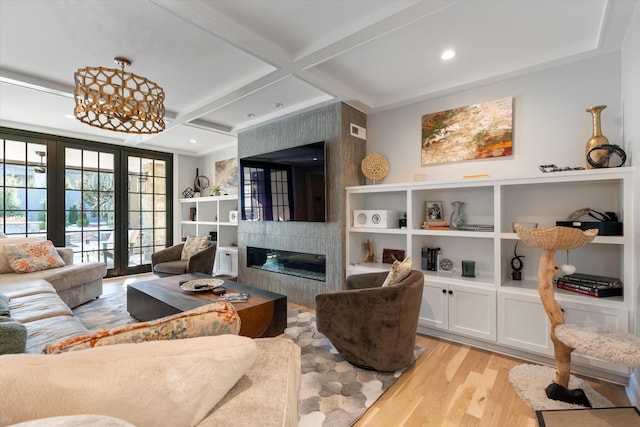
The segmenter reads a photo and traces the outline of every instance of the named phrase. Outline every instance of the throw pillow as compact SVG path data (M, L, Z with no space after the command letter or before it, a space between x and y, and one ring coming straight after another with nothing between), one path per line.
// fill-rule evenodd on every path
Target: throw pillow
M77 414L99 414L118 418L138 426L196 426L237 382L256 359L257 347L251 338L233 335L220 335L169 341L158 341L133 344L120 344L54 355L30 354L1 356L0 383L6 392L0 393L0 425L8 425L32 419Z
M181 260L185 261L198 252L207 248L210 240L210 236L204 236L200 237L196 236L188 236L184 244L181 255Z
M412 269L412 265L411 258L407 257L401 262L397 260L393 262L392 267L390 271L382 285L383 287L395 284L400 282L406 278L410 273Z
M4 249L7 258L12 269L18 273L27 273L61 267L66 265L56 250L52 242L48 240L43 242L6 245Z
M14 271L11 267L7 258L5 254L4 249L6 245L25 243L32 242L38 242L42 240L34 237L29 237L27 238L8 238L0 239L0 273L13 273Z
M25 326L16 320L13 319L8 316L0 316L0 355L7 354L24 353L26 348L27 334L27 330Z
M10 299L9 297L5 295L0 293L0 316L9 317L10 314L9 309L9 305Z
M148 341L182 339L203 336L210 336L228 334L239 334L240 328L240 318L232 304L224 302L210 304L174 315L151 321L120 326L109 330L98 331L85 335L69 338L55 344L49 344L42 351L47 354L64 352L122 343L136 343Z

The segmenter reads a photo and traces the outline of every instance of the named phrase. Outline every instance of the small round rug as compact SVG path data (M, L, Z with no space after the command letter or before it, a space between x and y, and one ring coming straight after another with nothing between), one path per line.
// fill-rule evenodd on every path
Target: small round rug
M575 409L588 409L580 405L572 404L547 398L545 391L546 387L554 381L555 377L555 369L550 367L537 365L525 364L512 368L509 373L509 379L514 388L523 401L534 410ZM571 374L569 382L569 389L583 389L593 408L601 408L614 407L615 405L593 389L590 385Z

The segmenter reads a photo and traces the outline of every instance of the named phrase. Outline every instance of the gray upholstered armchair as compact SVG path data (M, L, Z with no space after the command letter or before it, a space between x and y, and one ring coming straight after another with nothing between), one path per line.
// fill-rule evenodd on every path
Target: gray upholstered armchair
M151 255L152 271L159 276L167 276L198 272L203 273L208 275L212 275L217 246L216 242L210 242L208 247L191 256L188 260L181 260L181 256L184 243L181 243L156 252Z
M421 271L413 270L406 278L398 283L384 287L380 287L387 276L386 272L355 275L348 276L345 289L316 295L316 311L317 329L327 337L345 359L356 366L383 371L394 371L407 365L412 361L423 289L424 277Z

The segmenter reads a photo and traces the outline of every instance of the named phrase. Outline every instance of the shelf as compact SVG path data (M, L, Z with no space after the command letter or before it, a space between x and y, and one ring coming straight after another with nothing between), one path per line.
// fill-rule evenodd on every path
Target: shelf
M367 233L390 234L407 234L407 230L398 228L387 228L389 229L380 228L356 227L351 227L347 230L350 232L359 233Z
M188 198L180 198L182 235L183 239L186 235L194 235L202 236L214 233L217 239L219 244L228 246L237 241L237 223L228 222L230 212L237 210L238 199L238 195L227 195L223 196L211 196ZM190 210L196 209L196 221L190 221Z
M495 238L496 232L470 231L446 230L432 230L416 229L411 231L414 235L437 236L463 237L480 238L488 238L492 239Z
M485 178L470 181L422 182L346 187L346 258L348 275L389 270L390 264L363 264L363 244L371 242L376 259L381 259L383 249L404 250L416 269L422 266L422 247L440 248L439 259L446 258L452 261L455 271L423 271L425 282L421 311L421 322L428 327L445 330L452 335L470 335L509 348L549 355L547 319L538 294L537 273L541 250L522 244L512 229L512 222L535 222L540 228L552 227L575 211L587 207L603 212L615 212L624 224L624 236L596 236L589 245L569 251L556 251L555 261L558 266L565 263L575 265L578 272L620 278L624 285L623 296L599 298L553 287L558 302L567 308L566 318L583 322L610 323L625 332L634 332L638 292L633 279L634 267L632 240L635 230L632 202L634 167L539 174L525 177ZM464 201L463 210L467 224L493 224L495 231L429 230L422 229L426 202L441 202L444 209L443 219L449 219L453 202ZM353 210L393 210L407 213L407 229L353 228ZM477 278L465 278L460 275L462 260L475 260ZM511 279L514 250L522 260L522 282ZM445 286L454 292L443 294L437 285ZM470 333L474 326L484 330L485 334ZM539 319L541 324L531 325L532 319ZM492 325L497 325L498 334L493 334ZM462 319L462 325L451 324Z

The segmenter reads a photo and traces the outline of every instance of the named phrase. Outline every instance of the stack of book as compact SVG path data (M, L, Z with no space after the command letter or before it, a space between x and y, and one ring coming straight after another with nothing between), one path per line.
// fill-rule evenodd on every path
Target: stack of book
M593 275L575 273L569 275L561 276L556 279L556 285L558 289L563 289L579 293L596 297L622 296L623 292L622 282L617 278L608 277Z
M449 223L446 221L432 221L426 222L426 221L422 224L421 228L423 229L432 230L449 230L450 228Z
M483 224L464 224L457 227L458 230L467 231L468 231L494 232L494 227L493 225Z
M422 261L421 266L422 270L431 271L438 271L438 255L440 251L440 247L422 247Z

